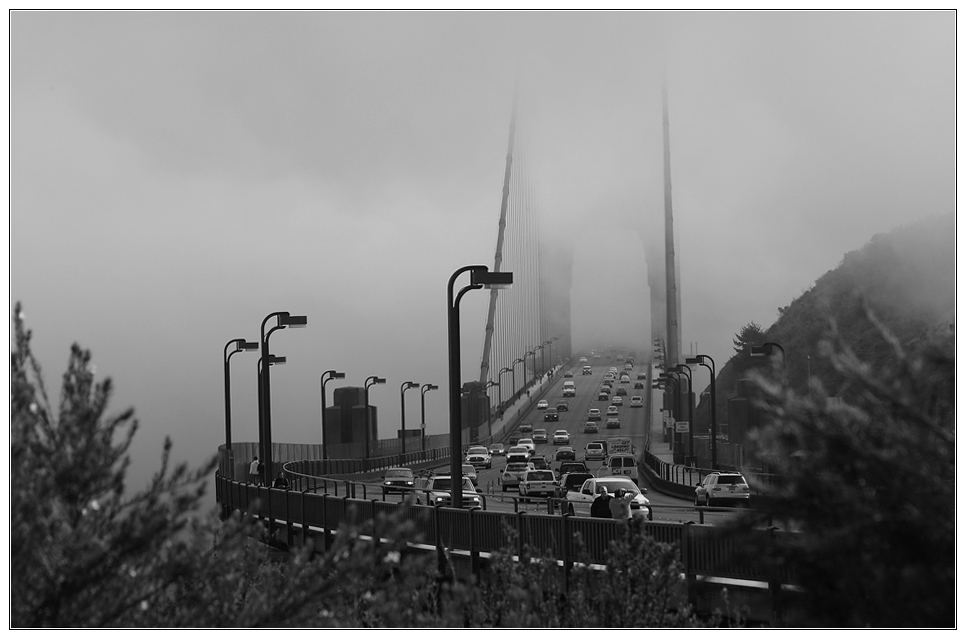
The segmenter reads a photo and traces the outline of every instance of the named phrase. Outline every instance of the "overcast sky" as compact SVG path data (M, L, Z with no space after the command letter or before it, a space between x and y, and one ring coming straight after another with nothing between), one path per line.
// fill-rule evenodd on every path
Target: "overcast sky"
M927 13L34 13L10 13L10 300L21 301L49 384L57 390L72 341L92 350L98 374L116 382L115 411L134 406L142 427L133 452L132 487L140 487L157 467L164 436L173 437L175 457L199 465L224 439L222 348L236 336L256 341L262 318L276 310L308 315L308 328L274 334L271 349L289 361L272 372L274 442L319 442L319 377L327 369L345 370L349 386L378 374L389 382L370 391L384 438L399 426L399 385L408 380L442 386L427 396L428 432L443 433L447 416L445 282L463 264L493 263L514 84L519 86L521 134L547 240L574 246L573 335L576 348L595 347L604 327L629 343L648 342L645 240L663 232L661 81L667 79L674 210L682 305L681 340L725 365L734 335L748 321L768 327L786 305L878 232L955 209L955 13ZM256 353L232 357L234 440L256 441ZM471 380L479 370L486 296L476 293L463 302L464 377ZM407 427L418 422L418 393L409 393Z

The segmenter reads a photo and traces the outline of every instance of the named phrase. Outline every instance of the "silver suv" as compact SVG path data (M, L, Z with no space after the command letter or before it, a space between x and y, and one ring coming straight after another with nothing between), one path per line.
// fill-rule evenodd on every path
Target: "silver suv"
M750 500L750 488L742 474L737 472L712 472L705 477L695 489L694 506L710 506L721 505L727 501L735 505L742 505L747 506Z

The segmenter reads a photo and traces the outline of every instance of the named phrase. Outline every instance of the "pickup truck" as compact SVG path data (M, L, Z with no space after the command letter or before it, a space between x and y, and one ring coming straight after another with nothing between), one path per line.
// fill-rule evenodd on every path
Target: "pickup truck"
M557 489L557 484L554 478L554 473L550 470L528 470L524 475L519 486L519 492L521 499L531 497L551 497L555 496Z

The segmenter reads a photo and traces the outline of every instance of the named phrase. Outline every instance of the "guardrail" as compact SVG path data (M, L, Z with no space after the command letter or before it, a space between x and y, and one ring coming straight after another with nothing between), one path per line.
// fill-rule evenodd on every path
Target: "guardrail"
M226 512L241 511L266 522L269 539L282 546L297 546L307 540L314 530L326 540L320 551L330 548L332 534L345 524L366 528L380 515L396 515L412 523L424 543L448 550L464 551L472 556L507 549L515 543L518 556L527 547L538 553L548 553L567 566L578 560L605 565L610 543L623 534L624 524L615 520L523 511L512 513L421 505L353 497L353 482L326 480L325 486L336 491L340 484L345 487L341 495L260 487L230 480L219 474L216 478L216 498ZM764 582L777 592L782 584L795 583L795 575L788 566L778 573L740 554L737 540L716 527L688 522L664 522L640 521L644 532L655 540L676 546L689 585L702 576ZM773 530L754 530L741 543L765 547L776 535L791 534ZM283 539L277 534L284 530Z

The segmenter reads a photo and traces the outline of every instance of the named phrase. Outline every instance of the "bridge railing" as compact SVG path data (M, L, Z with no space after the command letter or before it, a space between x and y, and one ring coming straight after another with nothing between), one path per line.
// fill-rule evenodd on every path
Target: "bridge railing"
M519 556L526 545L534 554L548 554L563 562L585 561L598 564L606 564L610 544L624 534L624 524L616 520L522 511L511 513L432 506L349 497L344 489L342 496L324 493L267 488L230 480L219 473L216 477L216 498L226 512L239 511L266 521L271 538L286 546L296 546L311 536L328 536L345 524L361 527L361 534L372 534L373 523L379 515L395 515L412 522L420 543L472 554L509 550ZM774 536L788 533L772 530L752 530L739 539L716 527L690 523L640 521L643 531L653 539L676 547L689 581L704 576L794 584L796 575L787 567L778 574L741 551L747 546L763 548L772 542ZM329 548L328 538L321 547Z

